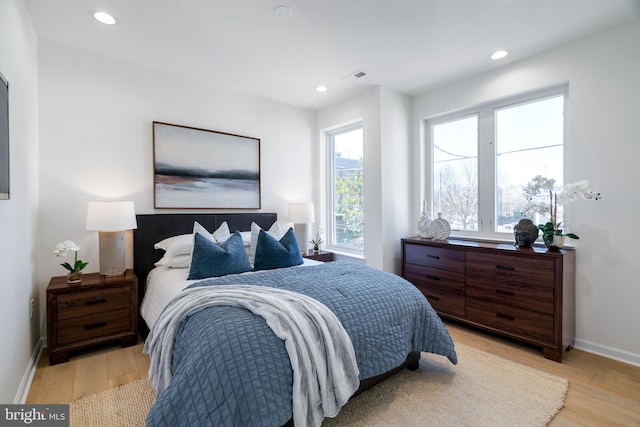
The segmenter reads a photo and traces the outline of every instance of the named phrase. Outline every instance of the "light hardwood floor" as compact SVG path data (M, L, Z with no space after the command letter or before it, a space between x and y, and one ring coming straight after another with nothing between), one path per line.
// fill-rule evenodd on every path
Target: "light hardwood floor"
M640 368L574 349L568 352L561 364L544 359L541 349L529 346L452 323L445 322L454 340L506 358L568 379L569 389L564 407L551 423L551 427L582 426L640 426ZM135 346L123 349L116 346L106 347L72 357L69 362L50 367L45 353L40 360L28 398L27 403L68 403L74 400L143 378L148 374L149 358L142 353L142 342Z

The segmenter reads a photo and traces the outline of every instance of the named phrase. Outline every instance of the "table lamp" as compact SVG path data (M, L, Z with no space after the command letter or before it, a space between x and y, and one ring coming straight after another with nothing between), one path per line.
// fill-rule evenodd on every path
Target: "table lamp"
M309 224L315 221L314 214L313 203L309 202L305 202L301 203L289 203L288 212L288 221L294 223L294 232L300 249L304 254L308 251L310 236L310 229Z
M88 205L86 226L87 230L99 231L99 246L100 274L109 277L121 276L126 271L126 231L137 228L134 205L133 201L90 201Z

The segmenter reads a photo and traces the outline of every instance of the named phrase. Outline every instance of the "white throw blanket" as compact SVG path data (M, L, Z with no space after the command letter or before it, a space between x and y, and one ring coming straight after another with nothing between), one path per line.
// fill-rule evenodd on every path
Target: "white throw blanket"
M145 343L144 352L150 355L151 361L149 376L159 395L168 385L171 378L172 352L175 336L182 321L188 316L207 307L216 306L231 306L242 307L263 318L276 335L284 341L293 369L293 418L295 426L319 426L325 417L334 417L359 386L359 372L356 362L354 348L349 336L335 314L319 301L298 293L269 287L242 285L223 285L191 288L183 291L167 306L155 324Z

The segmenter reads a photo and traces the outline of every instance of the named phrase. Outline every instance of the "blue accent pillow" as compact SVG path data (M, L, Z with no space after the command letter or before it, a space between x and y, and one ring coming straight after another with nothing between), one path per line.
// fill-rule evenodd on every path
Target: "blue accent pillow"
M279 241L264 230L260 230L257 241L255 258L254 263L254 270L262 270L289 267L302 264L303 260L301 254L293 229L291 227Z
M194 244L188 279L201 279L245 272L253 270L248 260L242 237L237 230L233 235L220 245L196 232L194 238Z

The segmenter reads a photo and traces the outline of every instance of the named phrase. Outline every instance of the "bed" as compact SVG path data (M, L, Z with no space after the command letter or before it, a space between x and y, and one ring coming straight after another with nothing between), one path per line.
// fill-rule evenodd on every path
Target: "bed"
M238 213L234 214L173 214L137 215L138 227L134 232L134 264L141 288L143 337L158 322L163 325L152 331L148 341L154 340L167 328L158 319L169 296L158 302L154 284L159 280L181 298L189 294L201 301L205 301L204 292L217 292L244 287L262 292L290 292L315 301L335 315L353 345L354 361L359 377L355 388L359 393L403 368L417 369L420 351L436 353L457 362L453 343L446 329L424 297L413 285L398 276L362 266L343 262L321 263L307 260L301 265L228 275L200 280L188 280L188 270L153 265L163 257L164 251L152 249L156 243L171 236L192 233L195 221L211 233L226 222L230 230L248 231L254 222L267 232L278 218L273 213ZM208 305L188 314L177 326L171 350L164 350L172 376L156 399L147 419L147 425L159 426L192 425L261 425L270 426L293 425L293 420L300 411L295 392L301 365L294 365L288 347L268 323L268 318L240 306ZM318 420L298 418L295 425L318 425ZM173 305L169 304L163 311L170 312ZM150 284L146 290L147 276Z

